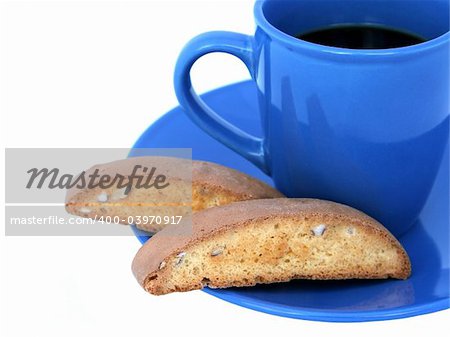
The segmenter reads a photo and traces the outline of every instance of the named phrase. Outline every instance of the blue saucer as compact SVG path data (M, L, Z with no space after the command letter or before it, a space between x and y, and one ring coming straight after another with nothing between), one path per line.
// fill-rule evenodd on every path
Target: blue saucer
M287 317L310 320L351 322L396 319L429 313L449 308L450 302L449 285L449 159L447 146L446 155L429 199L416 225L407 233L399 238L410 256L413 269L412 276L407 280L360 280L338 281L311 281L299 280L286 283L243 288L215 289L205 288L205 292L229 302L245 307L267 313ZM215 162L240 170L271 184L271 180L251 164L204 133L185 116L182 108L178 107L169 112L148 128L135 144L134 148L192 148L193 158ZM253 82L246 81L217 89L202 96L205 101L223 117L252 134L261 135L256 96L256 89ZM142 243L150 238L134 228L135 233Z

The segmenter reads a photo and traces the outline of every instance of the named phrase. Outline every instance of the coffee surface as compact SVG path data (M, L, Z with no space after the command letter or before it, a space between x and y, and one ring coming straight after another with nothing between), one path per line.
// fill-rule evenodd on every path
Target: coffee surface
M414 34L382 26L378 26L370 24L343 24L341 25L335 25L308 32L299 34L295 37L305 41L328 46L353 49L384 49L402 47L413 45L426 41L424 38Z

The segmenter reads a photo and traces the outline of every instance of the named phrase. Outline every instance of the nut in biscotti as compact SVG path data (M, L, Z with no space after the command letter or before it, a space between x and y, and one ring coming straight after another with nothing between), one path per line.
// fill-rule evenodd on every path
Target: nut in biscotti
M262 182L236 170L212 163L169 157L148 157L130 158L96 166L86 171L85 175L89 176L95 170L104 175L128 177L136 166L154 168L156 170L147 170L155 175L147 179L148 175L143 177L142 181L150 180L156 188L136 188L125 179L122 186L112 186L108 188L99 187L83 189L72 188L68 191L66 199L66 209L69 213L85 217L96 218L107 216L120 219L121 223L130 224L128 220L140 216L184 216L208 208L242 200L268 198L279 198L283 196L280 192ZM165 223L143 223L136 223L138 228L151 232L156 232L165 227ZM157 180L162 176L167 177L167 181Z
M192 215L193 231L190 235L180 235L182 224L169 226L146 242L138 252L133 262L132 271L144 289L153 294L159 295L177 291L189 291L207 286L212 287L250 286L260 283L285 282L294 279L372 279L392 278L405 279L410 275L411 269L409 258L400 243L377 221L350 207L332 202L312 199L272 199L243 201L224 206L212 208Z

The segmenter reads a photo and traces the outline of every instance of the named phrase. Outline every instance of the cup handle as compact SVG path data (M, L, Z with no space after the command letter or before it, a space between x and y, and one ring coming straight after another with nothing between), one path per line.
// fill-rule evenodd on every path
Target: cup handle
M202 56L209 53L218 52L224 52L235 56L241 60L247 67L253 79L254 77L253 37L237 33L230 32L216 31L202 34L192 39L183 49L177 61L174 77L174 81L175 91L179 102L191 120L211 136L250 161L267 174L269 173L265 158L265 154L263 146L263 139L251 135L230 123L221 117L208 106L204 102L196 93L192 86L190 75L190 71L194 63Z

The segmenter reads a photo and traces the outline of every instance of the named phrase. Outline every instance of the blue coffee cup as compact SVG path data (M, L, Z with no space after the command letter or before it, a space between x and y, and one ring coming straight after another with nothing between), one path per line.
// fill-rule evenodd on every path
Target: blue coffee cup
M290 197L308 197L326 199L356 207L382 222L394 235L401 235L413 225L426 201L440 165L449 135L449 0L342 0L338 1L306 0L289 1L277 0L256 1L254 12L257 27L254 37L230 32L209 32L194 38L185 46L179 57L175 71L175 90L179 101L189 117L203 130L250 161L273 178L277 188ZM213 52L224 52L234 55L244 62L257 86L263 137L255 137L229 123L218 115L197 96L191 85L190 70L195 61L203 55ZM381 49L350 49L307 42L294 37L299 34L339 24L367 24L393 28L423 37L425 41L414 45Z

